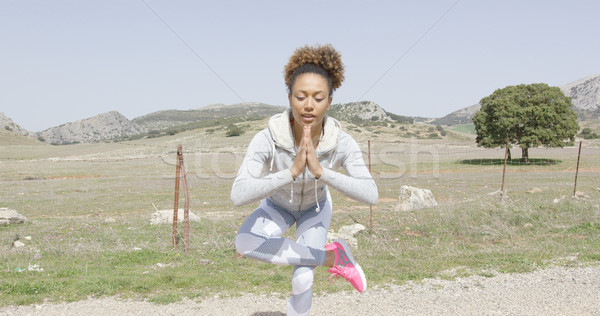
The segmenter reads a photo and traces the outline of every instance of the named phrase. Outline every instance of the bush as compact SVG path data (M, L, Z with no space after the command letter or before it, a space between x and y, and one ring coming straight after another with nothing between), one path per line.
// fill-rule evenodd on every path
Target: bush
M581 137L585 139L595 139L600 138L600 136L593 132L592 131L590 128L584 128L580 134L578 135Z
M227 128L225 136L227 137L240 136L244 131L239 127L233 124L232 124L227 127Z

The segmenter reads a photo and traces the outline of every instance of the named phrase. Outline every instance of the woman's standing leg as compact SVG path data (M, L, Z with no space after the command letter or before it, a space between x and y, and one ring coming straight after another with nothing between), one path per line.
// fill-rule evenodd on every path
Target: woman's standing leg
M329 193L326 201L320 212L313 211L307 212L300 217L297 221L297 230L296 235L297 239L297 243L313 248L324 249L327 234L331 220L332 211L331 199ZM312 302L312 288L314 277L315 266L296 265L293 270L292 281L292 293L288 301L287 315L308 315Z

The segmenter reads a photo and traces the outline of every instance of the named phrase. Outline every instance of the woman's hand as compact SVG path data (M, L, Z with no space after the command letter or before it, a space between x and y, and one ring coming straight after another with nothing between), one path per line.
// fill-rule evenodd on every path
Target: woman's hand
M290 169L293 179L295 179L302 173L307 165L309 170L316 178L320 178L322 174L322 168L318 160L312 139L311 134L311 130L310 126L304 126L303 132L303 136L298 147L298 151L293 163L292 167Z
M311 130L310 126L304 126L304 130L303 139L302 139L306 145L305 152L306 150L306 164L309 170L317 179L321 177L322 173L322 168L318 160L312 139L311 134Z
M292 176L294 180L303 172L307 163L306 158L306 146L305 141L306 143L305 137L303 136L300 141L298 148L297 154L290 169Z

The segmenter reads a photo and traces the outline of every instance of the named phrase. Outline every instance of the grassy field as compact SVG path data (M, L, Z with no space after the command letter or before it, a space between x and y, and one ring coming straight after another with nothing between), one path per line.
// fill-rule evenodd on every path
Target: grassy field
M287 296L290 291L291 267L269 265L237 256L233 244L237 229L256 204L233 208L229 198L231 184L250 138L267 123L263 120L244 124L245 133L238 137L225 137L225 127L196 129L171 136L117 143L52 146L0 134L0 207L15 209L30 219L26 224L0 228L0 305L39 303L45 301L71 301L102 296L118 296L164 303L174 302L186 297L194 299L218 295L224 297L248 292ZM571 199L578 148L530 149L530 158L551 163L511 164L507 167L504 199L499 198L503 166L489 162L504 158L504 150L476 148L472 135L453 132L443 139L404 138L397 129L379 127L375 130L350 131L366 152L367 141L371 141L372 172L378 184L380 200L373 208L373 233L366 231L358 235L359 247L353 251L365 270L371 287L432 277L451 278L468 275L492 276L498 272L522 272L550 266L598 264L600 260L600 143L584 142L577 187L585 196ZM176 144L183 144L190 185L191 211L201 217L201 223L191 223L191 251L186 254L171 247L171 226L150 226L150 216L156 209L172 209ZM369 227L370 209L333 191L334 207L332 230L357 222ZM404 184L431 189L440 206L430 209L402 212L395 210L400 186ZM336 280L328 287L329 274L323 269L317 269L314 288L317 293L352 290L347 282ZM12 244L18 238L26 247L12 248Z
M470 123L468 124L459 124L449 127L450 130L462 133L473 134L471 135L476 135L475 126L474 124Z

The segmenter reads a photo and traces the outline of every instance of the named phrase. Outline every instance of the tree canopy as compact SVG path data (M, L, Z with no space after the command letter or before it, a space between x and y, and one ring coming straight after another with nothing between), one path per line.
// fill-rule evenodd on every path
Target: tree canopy
M549 147L562 147L570 140L572 141L579 128L576 115L572 108L571 98L564 95L558 87L550 87L545 83L524 85L508 86L502 89L498 89L480 101L481 108L473 118L477 135L476 141L478 146L482 146L488 148L501 147L505 146L508 137L510 144L517 145L522 149L522 159L528 162L528 149L542 145Z

